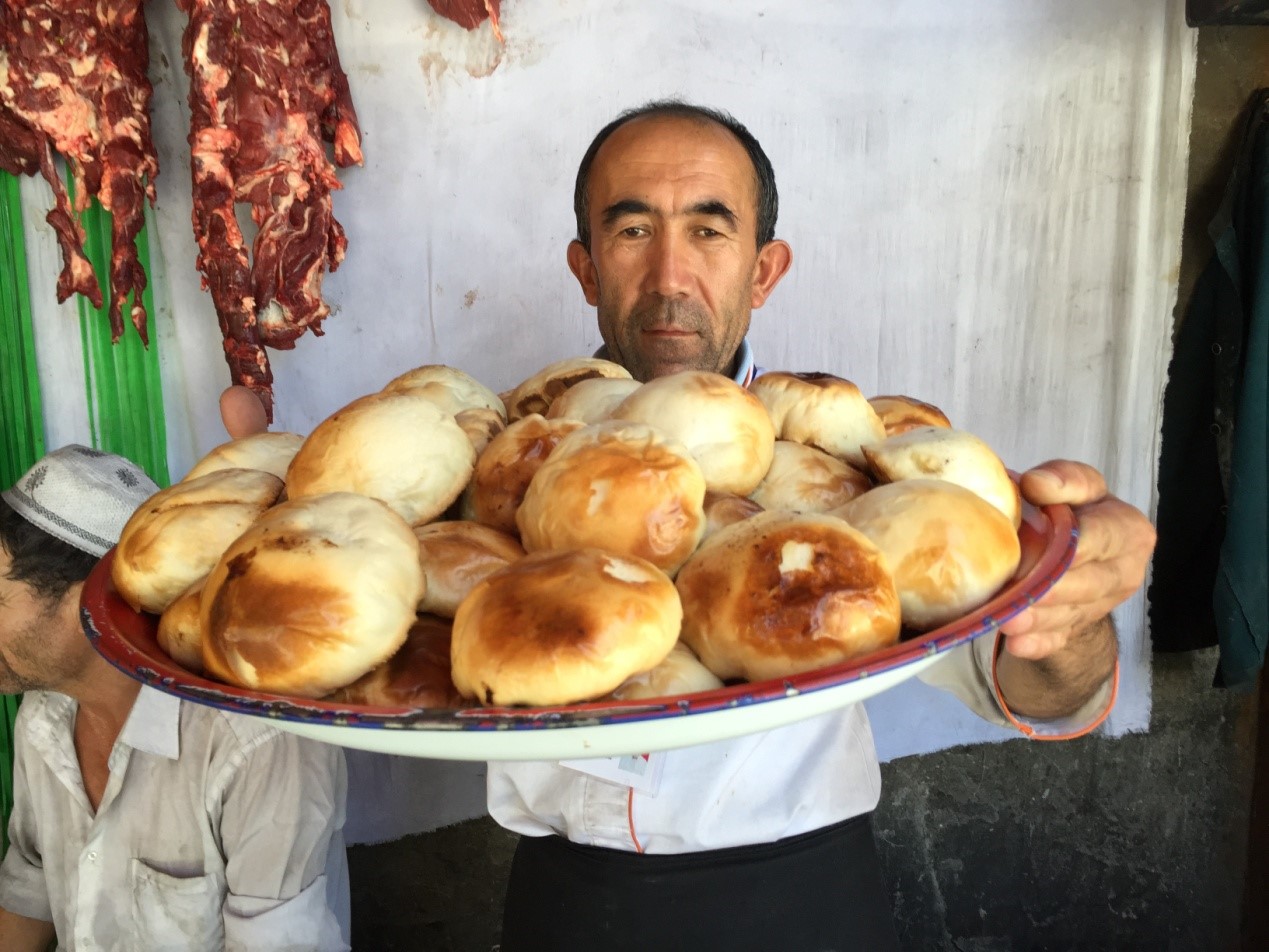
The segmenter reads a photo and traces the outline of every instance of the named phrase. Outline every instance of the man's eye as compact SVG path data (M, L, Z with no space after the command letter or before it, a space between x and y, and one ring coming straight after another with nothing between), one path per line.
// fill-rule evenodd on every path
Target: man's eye
M621 234L626 237L641 237L646 231L640 226L629 226L621 230Z
M709 238L717 237L721 235L721 232L708 227L701 227L697 232L700 237Z

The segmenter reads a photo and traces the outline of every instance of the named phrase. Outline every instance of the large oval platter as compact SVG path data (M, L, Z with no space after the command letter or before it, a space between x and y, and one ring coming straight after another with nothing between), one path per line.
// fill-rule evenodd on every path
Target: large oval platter
M329 743L384 753L457 760L549 760L622 755L688 746L776 728L855 703L908 679L940 660L944 653L976 638L987 636L1046 592L1069 566L1075 551L1078 529L1069 506L1033 507L1025 504L1019 535L1023 558L1014 579L986 605L956 622L863 657L788 678L738 684L710 691L651 700L594 703L544 708L417 709L350 705L265 694L208 680L179 667L156 643L158 616L135 612L122 600L111 581L112 550L95 566L84 587L80 611L84 629L97 651L125 674L151 687L200 704L273 720L279 728Z

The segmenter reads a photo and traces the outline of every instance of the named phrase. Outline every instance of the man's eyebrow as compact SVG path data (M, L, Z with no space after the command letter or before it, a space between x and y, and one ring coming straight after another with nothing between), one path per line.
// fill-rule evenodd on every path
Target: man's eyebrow
M708 200L695 204L689 208L689 213L722 218L734 229L738 227L739 221L737 215L723 202L719 200Z
M647 203L633 199L623 199L605 208L602 215L602 220L605 225L611 224L618 219L624 216L634 214L645 214L651 211L651 207Z

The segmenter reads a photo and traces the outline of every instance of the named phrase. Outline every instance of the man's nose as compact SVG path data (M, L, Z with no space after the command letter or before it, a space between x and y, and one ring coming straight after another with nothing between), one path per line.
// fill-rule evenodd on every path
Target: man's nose
M662 233L655 237L650 248L651 256L648 277L648 290L664 297L673 297L685 294L690 286L691 272L687 245L683 239L670 233Z

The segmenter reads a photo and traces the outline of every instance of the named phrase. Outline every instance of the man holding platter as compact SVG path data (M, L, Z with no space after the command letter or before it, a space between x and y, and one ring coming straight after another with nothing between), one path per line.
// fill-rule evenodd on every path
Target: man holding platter
M497 823L522 834L510 875L503 925L502 952L679 949L884 952L899 948L869 819L880 797L880 771L864 709L856 705L763 733L633 758L568 762L499 762L488 765L488 808ZM761 307L792 264L791 248L774 234L778 203L773 169L754 136L727 114L669 100L625 112L596 135L578 170L574 200L578 234L568 247L567 260L597 318L605 346L597 356L622 364L640 382L688 370L720 372L746 387L757 373L746 337L752 309ZM1109 611L1140 588L1154 543L1154 531L1144 514L1109 494L1101 474L1085 464L1054 460L1022 475L1020 492L1033 505L1069 503L1078 517L1080 538L1073 564L1045 597L1004 625L996 639L978 638L923 672L923 679L951 691L987 720L1017 727L1032 737L1076 737L1101 723L1114 703L1118 649ZM221 399L226 428L235 438L263 429L263 412L246 388L231 388Z
M80 627L80 592L93 565L116 543L129 515L158 489L137 466L118 456L71 444L48 454L0 496L0 692L25 694L15 725L14 801L7 852L0 867L0 948L8 952L44 952L55 938L61 949L347 950L349 929L347 868L342 834L346 781L343 751L280 731L265 721L187 702L148 687L120 672L98 654Z

